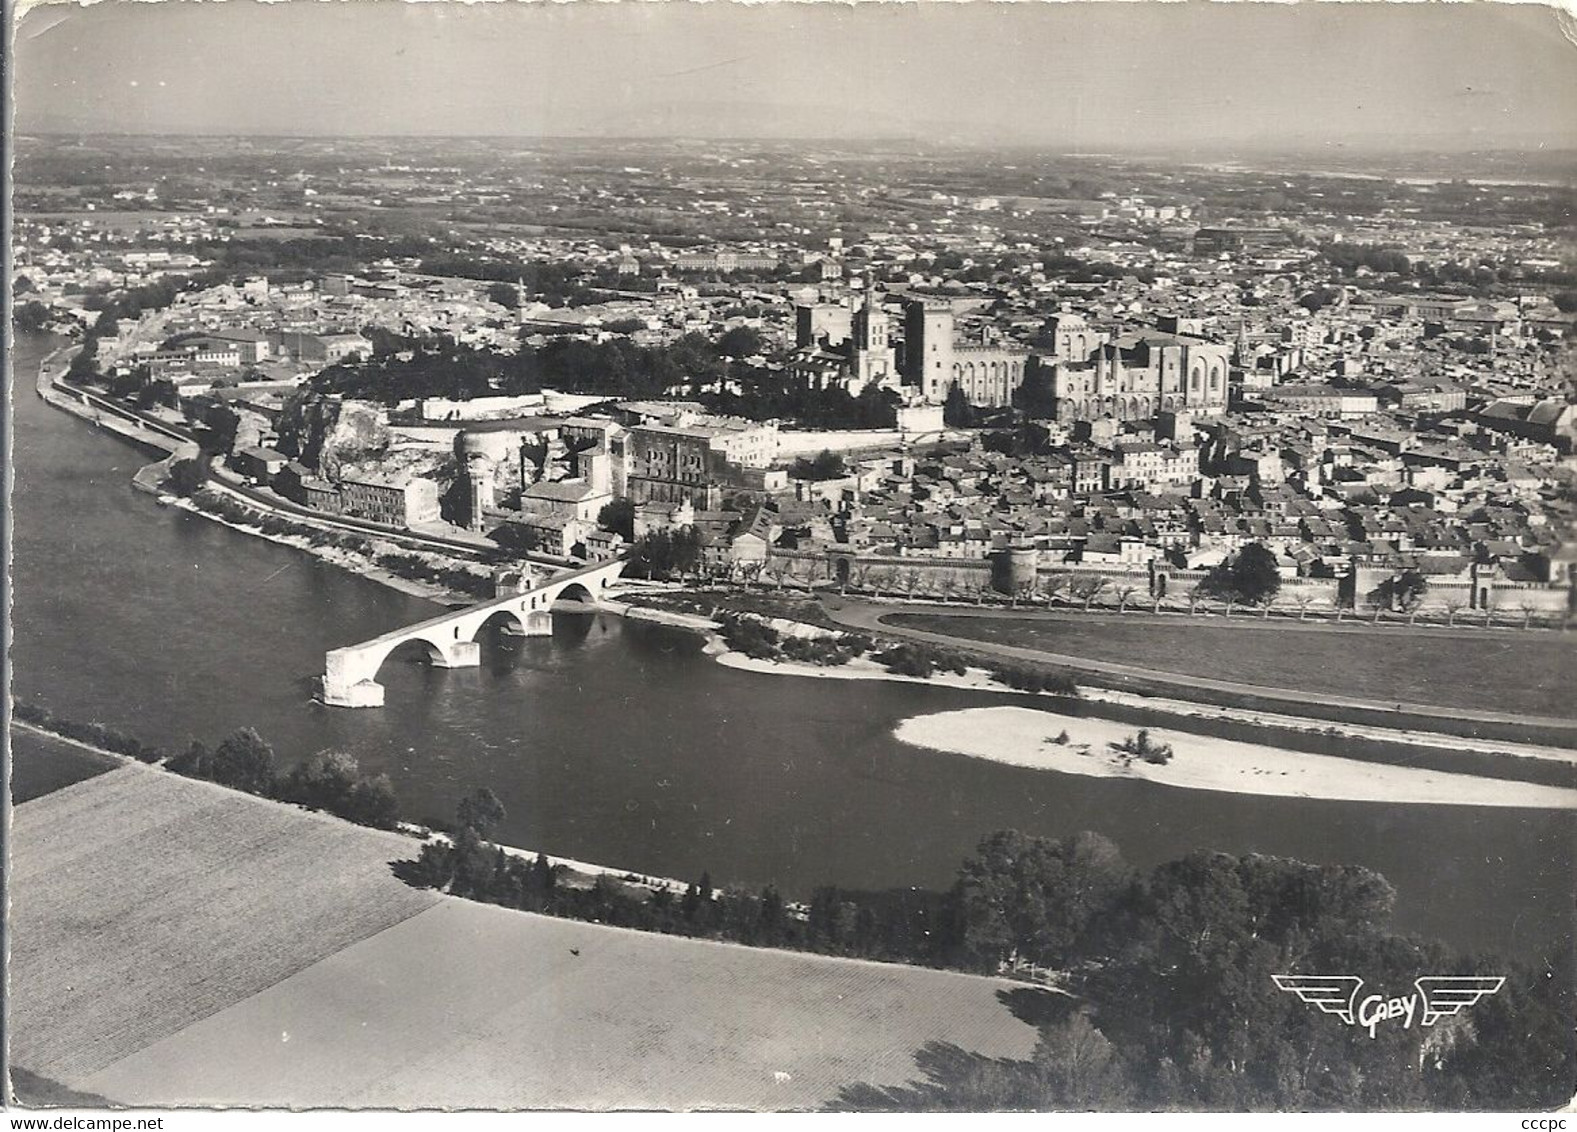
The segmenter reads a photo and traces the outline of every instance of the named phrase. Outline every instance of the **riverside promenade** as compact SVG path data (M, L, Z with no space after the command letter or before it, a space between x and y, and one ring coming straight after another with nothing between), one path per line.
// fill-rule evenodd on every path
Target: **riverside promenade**
M47 355L40 364L35 383L37 394L51 406L140 444L164 453L166 460L149 467L156 467L172 459L195 457L200 450L196 440L176 427L120 405L106 398L66 383L63 379L69 367L69 357L78 347L74 342ZM138 486L147 489L144 478L145 469L137 475Z

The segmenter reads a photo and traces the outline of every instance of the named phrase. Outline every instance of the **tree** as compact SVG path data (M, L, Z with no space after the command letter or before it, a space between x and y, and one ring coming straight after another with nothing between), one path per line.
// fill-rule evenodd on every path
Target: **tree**
M353 822L375 828L390 829L395 828L399 821L399 806L391 783L387 775L380 774L370 779L361 777L353 786L342 815Z
M228 452L233 449L240 421L239 414L227 405L222 403L209 406L203 415L203 423L210 433L208 446L221 452Z
M618 497L603 506L598 515L598 524L602 529L620 534L627 543L635 542L634 523L636 511L635 503L627 497Z
M775 888L769 885L762 890L759 898L760 940L764 946L773 946L781 942L785 926L786 912L783 900Z
M1076 591L1077 596L1083 599L1083 611L1088 612L1093 602L1109 584L1109 579L1103 576L1096 576L1080 583Z
M1082 1013L1075 1013L1064 1021L1047 1025L1042 1030L1032 1062L1056 1108L1074 1111L1108 1111L1128 1105L1131 1089L1128 1070L1116 1046Z
M992 834L979 844L976 856L963 864L955 892L963 927L962 948L965 960L978 970L995 971L1000 965L1024 962L1042 966L1063 967L1079 953L1085 931L1096 918L1107 913L1130 879L1130 870L1114 843L1097 834L1085 832L1058 840L1027 836L1013 829Z
M1039 365L1031 364L1026 370L1023 382L1013 395L1013 404L1032 419L1053 419L1056 414L1056 398L1049 376L1044 373Z
M171 463L166 484L170 491L183 498L192 496L202 488L207 479L207 469L205 463L198 459L190 458L182 458Z
M846 466L842 456L825 449L812 459L797 457L789 472L792 478L818 482L843 477L846 473Z
M509 310L515 310L519 305L519 292L515 286L501 282L496 282L488 285L485 293L490 301Z
M724 332L717 344L718 352L728 357L739 358L753 357L765 353L765 343L759 330L748 326L736 326Z
M515 554L528 554L540 548L540 538L535 530L520 523L512 522L505 522L491 534L491 538L500 548Z
M1397 608L1412 615L1418 610L1428 592L1429 584L1425 575L1414 567L1401 572L1398 576L1390 581L1391 598Z
M533 883L545 900L551 900L557 881L557 871L547 857L539 852L532 865Z
M241 728L225 739L214 752L212 763L212 777L215 782L250 793L264 795L271 793L275 783L274 750L252 728Z
M694 570L701 559L701 543L699 534L694 527L682 527L677 529L651 531L635 542L630 560L631 571L637 576L656 577L669 577L676 573L681 574Z
M13 308L13 325L18 332L35 332L46 328L53 317L48 306L36 300L30 300Z
M1389 597L1383 586L1381 590L1376 590L1369 603L1372 610L1371 624L1377 625L1389 604Z
M488 787L479 787L458 803L456 813L458 825L462 830L473 829L478 837L485 839L492 829L505 820L507 813L502 803Z
M1165 765L1175 756L1171 745L1153 738L1147 729L1140 729L1136 734L1125 739L1116 745L1118 750L1128 757L1125 762L1135 757L1155 765Z
M1340 298L1340 290L1328 288L1320 288L1302 295L1298 300L1298 305L1312 313L1316 312Z
M1281 578L1275 555L1261 543L1250 543L1242 548L1233 558L1215 567L1206 578L1205 585L1209 592L1232 603L1241 602L1258 605L1269 602L1280 590Z
M522 442L519 449L522 459L523 469L526 462L530 463L533 484L541 481L546 470L550 449L546 439L529 442Z
M167 763L168 769L176 773L195 778L209 779L213 777L213 754L203 743L194 740L185 751L170 758Z
M828 1108L835 1111L946 1112L1115 1111L1133 1107L1134 1075L1118 1049L1082 1014L1070 1014L1042 1025L1040 1039L1030 1061L1016 1061L993 1058L939 1042L928 1043L915 1054L915 1063L925 1079L901 1086L848 1085Z
M280 792L282 799L311 807L336 812L347 802L360 776L359 766L353 756L342 751L326 750L314 754L293 769L282 781Z
M944 402L944 423L948 428L974 428L978 421L978 413L965 394L961 386L956 383L950 386Z
M1125 613L1127 604L1130 602L1138 591L1136 587L1130 585L1121 587L1117 592L1119 604L1119 614Z

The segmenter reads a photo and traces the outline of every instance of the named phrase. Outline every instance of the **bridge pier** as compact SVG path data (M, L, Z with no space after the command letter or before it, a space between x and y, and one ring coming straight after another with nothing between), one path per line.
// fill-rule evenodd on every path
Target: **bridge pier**
M474 667L480 666L480 646L477 642L469 640L460 640L451 643L439 650L435 650L430 656L430 662L434 667L451 668Z
M326 705L351 708L365 708L382 707L385 702L385 687L371 679L349 684L338 683L326 674L322 682L322 700Z

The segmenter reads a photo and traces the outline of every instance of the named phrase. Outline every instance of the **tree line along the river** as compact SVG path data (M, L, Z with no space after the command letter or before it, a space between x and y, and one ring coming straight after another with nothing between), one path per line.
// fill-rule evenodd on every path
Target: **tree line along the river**
M318 751L288 771L279 771L273 747L252 728L239 728L212 748L196 740L178 754L148 743L119 729L96 722L85 723L59 717L42 705L19 701L14 707L15 718L57 735L150 764L161 764L169 771L257 795L328 812L358 824L381 829L395 829L400 819L398 801L387 775L366 776L350 753L331 750Z
M770 884L755 892L715 887L707 872L681 890L598 875L590 885L565 883L563 868L506 852L486 840L503 807L484 789L461 803L452 840L430 843L396 871L409 883L507 907L642 930L842 956L1026 977L1024 991L1004 993L1041 1032L1037 1050L1023 1062L987 1058L943 1045L921 1051L922 1084L894 1087L850 1083L833 1108L976 1111L1005 1108L1303 1110L1525 1109L1550 1107L1568 1098L1577 1064L1569 1022L1574 1006L1571 947L1532 966L1457 953L1391 928L1395 892L1383 876L1365 867L1310 864L1285 858L1201 851L1146 869L1135 868L1112 841L1091 831L1053 839L1004 829L986 837L944 891L910 887L876 892L823 885L798 904ZM1423 973L1507 975L1503 993L1428 1028L1345 1026L1276 987L1273 974L1361 971L1371 986L1401 989Z

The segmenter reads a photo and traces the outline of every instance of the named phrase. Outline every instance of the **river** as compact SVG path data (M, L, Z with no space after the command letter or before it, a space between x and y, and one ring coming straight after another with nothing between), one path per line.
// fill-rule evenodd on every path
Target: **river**
M489 785L509 810L500 840L635 871L756 886L770 882L799 897L821 882L847 886L944 885L981 835L1004 826L1054 836L1092 828L1114 839L1141 866L1203 847L1376 867L1398 888L1397 924L1466 948L1539 956L1570 933L1577 813L1399 805L1241 796L1039 772L902 746L890 734L900 720L925 712L1012 701L1008 696L901 684L811 680L729 670L704 656L695 635L603 614L556 617L554 637L527 639L512 651L486 648L481 669L442 671L394 658L381 670L388 706L362 711L327 708L312 701L310 685L327 651L432 615L433 605L157 502L128 486L142 452L42 403L31 391L38 361L55 341L35 334L18 339L14 361L14 693L70 718L95 719L173 748L255 726L287 762L328 746L352 751L366 770L388 772L410 817L446 814L471 787Z

